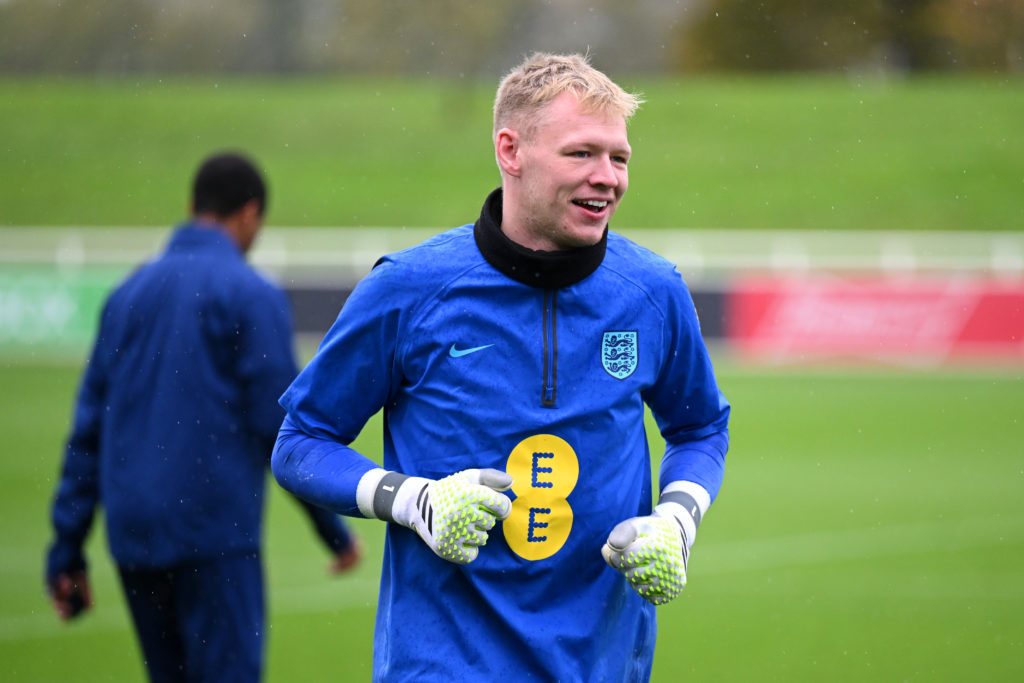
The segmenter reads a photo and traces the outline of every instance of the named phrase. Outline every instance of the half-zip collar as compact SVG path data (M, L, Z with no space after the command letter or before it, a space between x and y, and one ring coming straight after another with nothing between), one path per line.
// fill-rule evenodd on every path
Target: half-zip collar
M591 246L562 251L531 250L509 239L501 229L503 193L501 188L497 188L486 199L479 218L474 227L474 238L480 252L491 265L506 276L521 283L538 288L555 289L572 285L586 278L598 268L602 262L606 251L608 230L606 228L599 242Z

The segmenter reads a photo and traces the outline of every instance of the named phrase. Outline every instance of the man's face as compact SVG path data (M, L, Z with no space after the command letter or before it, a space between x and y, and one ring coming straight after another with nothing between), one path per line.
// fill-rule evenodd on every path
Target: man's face
M541 111L533 135L521 139L521 192L516 195L522 203L520 234L509 234L511 238L531 249L551 251L588 246L598 243L628 186L627 163L631 154L624 117L614 115L583 113L575 95L567 92L556 98Z
M253 199L246 203L236 214L236 225L235 230L236 240L243 254L247 254L251 249L263 226L264 220L262 206L258 200Z

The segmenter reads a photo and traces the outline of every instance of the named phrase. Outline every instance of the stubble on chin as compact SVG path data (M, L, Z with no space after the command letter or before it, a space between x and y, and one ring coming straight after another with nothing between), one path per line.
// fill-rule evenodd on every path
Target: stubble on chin
M552 241L559 246L560 250L566 250L592 247L600 242L604 234L607 227L607 222L599 228L589 229L585 231L572 231L564 229L553 237Z

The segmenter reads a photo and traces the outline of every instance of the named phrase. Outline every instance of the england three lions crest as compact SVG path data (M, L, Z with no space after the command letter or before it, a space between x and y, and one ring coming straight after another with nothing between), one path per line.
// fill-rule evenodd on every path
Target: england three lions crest
M637 367L638 361L638 331L607 331L603 333L601 352L602 365L609 374L617 379L622 380L633 374Z

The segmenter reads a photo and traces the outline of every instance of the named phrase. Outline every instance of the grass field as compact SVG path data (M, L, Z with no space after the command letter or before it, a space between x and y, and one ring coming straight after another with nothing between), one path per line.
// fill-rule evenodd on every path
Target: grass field
M720 380L734 406L732 442L724 490L704 523L693 554L690 584L680 599L660 610L654 681L772 681L1015 680L1024 675L1024 495L1024 383L1020 370L931 372L804 369L765 371L725 361L719 364ZM0 679L24 681L118 681L138 679L142 674L125 611L99 532L90 542L97 608L80 623L64 627L49 612L39 576L47 529L46 515L78 372L69 365L5 366L1 367L0 429L7 448L0 475L3 579L0 592ZM269 503L267 534L270 611L268 681L367 680L383 529L372 521L355 522L370 549L365 564L350 578L325 578L326 558L294 505L277 490ZM379 454L379 425L375 420L358 442L369 454Z
M271 183L271 224L306 226L454 226L473 220L485 193L499 183L489 136L494 84L338 79L253 80L143 76L119 80L23 80L0 77L0 225L165 225L184 217L187 182L199 158L215 148L240 146L265 163ZM1019 230L1024 221L1024 91L1020 77L880 79L864 75L745 79L622 80L626 87L642 92L647 101L631 125L631 190L614 222L618 228L693 228Z

